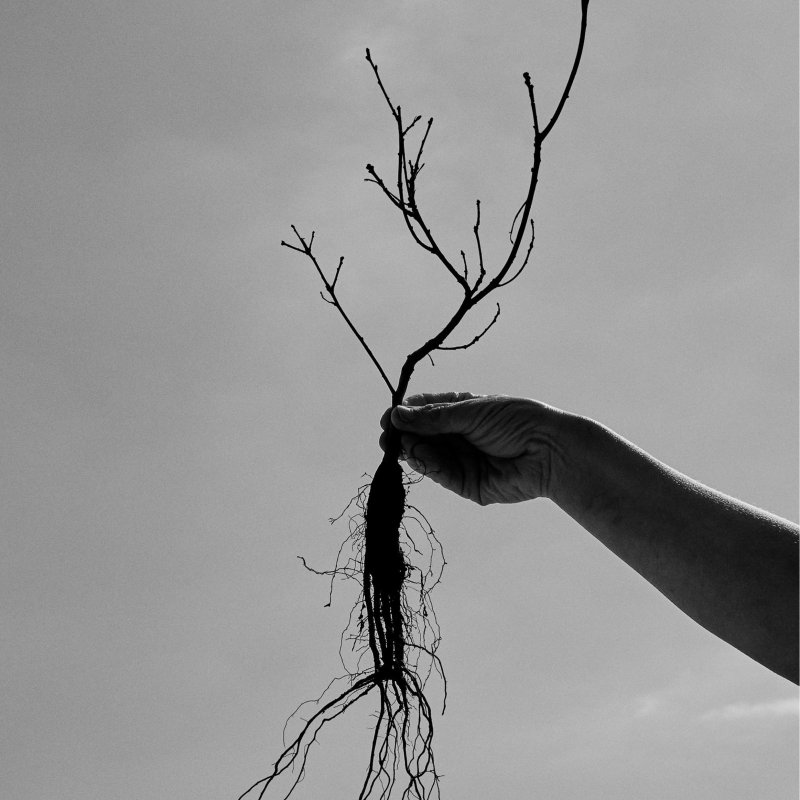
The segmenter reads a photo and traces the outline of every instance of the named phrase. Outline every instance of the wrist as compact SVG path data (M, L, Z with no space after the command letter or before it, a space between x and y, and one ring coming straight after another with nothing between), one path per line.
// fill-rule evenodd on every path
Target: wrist
M559 504L558 498L563 495L570 481L571 476L579 462L582 449L580 442L585 435L584 430L592 421L534 400L526 399L521 401L526 407L525 417L529 424L524 438L526 451L535 474L530 476L538 485L533 490L533 496L547 498Z
M566 511L574 504L576 492L582 480L581 476L586 468L592 447L591 443L597 432L598 424L589 418L554 408L550 409L549 434L547 441L547 460L546 479L542 495Z

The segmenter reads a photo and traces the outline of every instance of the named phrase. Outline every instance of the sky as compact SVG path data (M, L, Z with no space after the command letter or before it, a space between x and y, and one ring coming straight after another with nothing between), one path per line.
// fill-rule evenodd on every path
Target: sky
M347 527L329 525L380 459L378 421L390 399L380 377L333 309L319 299L320 282L307 261L279 245L293 225L309 234L326 269L345 257L338 290L342 301L389 374L440 326L459 297L446 273L410 242L401 220L364 176L367 162L389 176L395 152L392 121L363 55L369 46L395 102L434 121L419 189L419 202L447 252L472 251L474 200L480 197L487 265L500 263L530 167L530 121L522 72L533 74L541 115L549 117L565 82L577 39L580 3L563 0L328 2L7 0L0 10L0 384L0 554L0 796L7 798L233 798L266 772L279 753L284 719L341 673L337 644L355 596L338 583L328 609L328 582L301 569L298 554L320 569L332 564ZM564 112L546 143L535 206L537 242L528 271L503 295L498 325L472 350L446 353L417 369L410 391L460 390L530 397L598 420L691 478L797 521L798 12L796 3L592 0L584 60ZM423 481L411 494L443 541L448 567L433 597L442 629L449 707L434 723L443 797L794 799L798 790L797 689L701 629L547 500L481 509ZM363 701L315 746L300 797L352 797L366 764L370 701ZM488 322L493 309L476 309L461 331L467 341Z

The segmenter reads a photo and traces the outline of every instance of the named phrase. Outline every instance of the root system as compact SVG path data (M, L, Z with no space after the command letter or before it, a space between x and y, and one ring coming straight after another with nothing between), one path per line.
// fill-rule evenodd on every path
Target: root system
M297 735L288 742L269 775L259 780L239 797L265 797L272 784L283 777L284 797L289 797L304 777L309 751L323 728L363 698L373 696L378 701L366 772L357 800L388 800L396 786L403 788L399 797L410 800L431 800L439 797L439 776L436 770L432 746L434 729L432 711L424 689L434 671L441 679L446 703L446 679L436 652L441 637L429 593L440 579L445 562L441 545L427 520L417 508L407 504L407 491L413 479L405 475L396 458L383 458L370 484L364 485L336 521L349 515L350 532L332 570L321 571L306 567L317 574L331 576L331 597L337 577L360 581L361 591L341 640L340 655L347 674L331 683L316 702L316 711L304 721ZM305 702L292 715L297 717Z

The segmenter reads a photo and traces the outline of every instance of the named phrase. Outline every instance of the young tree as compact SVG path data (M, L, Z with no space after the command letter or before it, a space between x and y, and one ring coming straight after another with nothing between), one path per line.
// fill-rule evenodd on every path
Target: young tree
M445 680L436 652L440 633L428 595L439 579L444 562L439 542L423 514L407 502L408 479L399 464L399 436L390 430L384 454L370 483L360 488L352 502L357 511L351 519L351 533L342 547L334 569L317 574L355 578L362 588L342 640L351 642L358 661L344 678L334 680L317 702L317 707L276 761L270 774L255 783L240 796L241 800L251 793L262 799L277 777L290 774L288 797L303 778L309 750L322 728L364 697L376 694L378 707L366 772L358 798L388 800L399 776L403 782L402 797L423 800L439 796L439 781L432 748L433 730L432 710L423 690L434 669ZM340 258L331 278L325 273L313 250L315 232L306 238L292 225L295 241L280 244L305 256L313 265L323 285L322 298L338 311L373 363L390 393L392 407L402 402L417 363L436 352L472 348L497 322L500 312L499 303L489 324L467 343L449 344L450 338L473 307L519 278L529 262L535 239L532 205L538 182L543 145L561 115L578 70L585 41L589 0L581 0L580 34L572 68L554 113L542 126L529 73L523 75L533 122L532 159L527 193L512 222L508 255L496 271L486 267L481 242L481 205L478 199L473 229L477 257L470 266L463 249L456 260L442 251L418 204L417 182L424 165L422 156L434 120L429 118L415 144L411 142L422 117L404 118L401 107L393 102L368 49L365 55L395 123L398 147L395 182L391 187L369 163L366 180L375 183L400 214L415 244L436 258L456 283L460 297L447 321L404 359L397 381L393 383L343 307L336 289L344 258Z

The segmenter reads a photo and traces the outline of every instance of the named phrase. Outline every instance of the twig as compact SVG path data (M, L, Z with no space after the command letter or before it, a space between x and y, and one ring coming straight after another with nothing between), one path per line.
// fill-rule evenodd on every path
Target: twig
M478 256L479 258L479 275L475 284L472 288L473 294L478 288L484 279L486 272L484 266L484 262L481 242L479 230L481 218L480 215L480 200L476 200L476 222L473 228L474 236L476 240Z
M367 164L368 181L377 183L395 206L401 210L407 227L414 241L422 248L436 257L462 288L465 293L469 293L469 286L466 280L441 250L419 209L416 198L416 179L424 165L421 161L424 148L434 120L429 119L413 162L406 157L407 134L422 117L416 116L411 124L404 126L401 106L393 103L368 48L365 56L374 73L378 84L395 121L397 132L398 149L397 160L396 194L390 192L372 165Z
M527 251L522 263L518 270L510 277L498 284L498 288L506 286L518 278L527 265L535 242L535 231L534 220L530 218L531 236Z
M500 314L500 305L496 303L496 311L493 318L484 329L469 342L463 345L451 346L440 345L436 348L439 350L454 350L467 349L477 343L488 331L496 322Z
M553 128L562 111L570 92L579 67L584 46L587 24L587 20L589 0L581 0L582 10L580 32L578 45L571 72L557 108L553 116L547 126L541 133L539 139L544 140Z
M333 281L329 283L311 248L314 237L314 231L307 243L294 225L291 227L301 246L299 247L281 240L281 245L306 255L310 259L321 279L330 299L321 294L323 300L334 306L339 312L379 372L382 378L393 395L395 390L381 365L364 339L342 307L336 295L335 287L344 259L341 256Z

